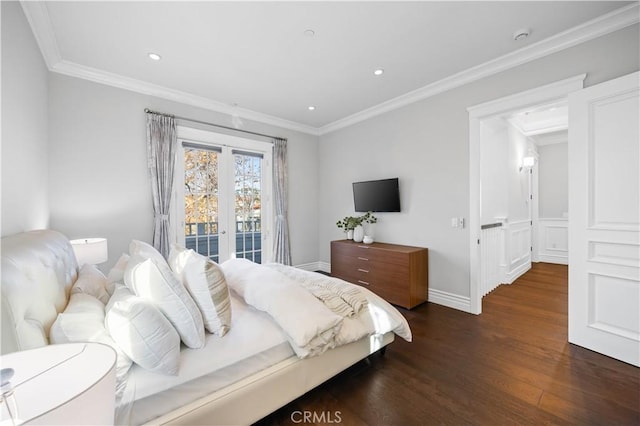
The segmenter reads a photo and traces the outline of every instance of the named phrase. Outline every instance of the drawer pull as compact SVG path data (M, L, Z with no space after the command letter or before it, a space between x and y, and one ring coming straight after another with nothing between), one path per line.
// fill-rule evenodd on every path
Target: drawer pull
M367 270L359 268L358 271L361 272L365 273L369 273L369 270Z
M360 280L358 280L358 283L363 284L368 286L371 285L367 282Z
M358 260L368 261L370 259L362 257L358 257Z
M362 245L359 245L356 247L364 249L369 249L370 247Z

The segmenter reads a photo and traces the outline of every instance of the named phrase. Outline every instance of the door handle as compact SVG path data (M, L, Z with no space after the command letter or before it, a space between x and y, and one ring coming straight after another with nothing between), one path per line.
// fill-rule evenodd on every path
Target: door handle
M224 230L220 231L220 234L226 234L226 232L227 231Z

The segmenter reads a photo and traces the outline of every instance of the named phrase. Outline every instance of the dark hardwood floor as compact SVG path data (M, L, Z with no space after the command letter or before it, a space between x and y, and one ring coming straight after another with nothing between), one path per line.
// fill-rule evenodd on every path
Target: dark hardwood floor
M436 424L459 425L532 425L546 424L599 425L640 425L640 369L574 345L567 343L567 266L534 263L533 269L511 285L502 285L484 299L482 316L475 316L431 303L422 305L411 311L401 310L411 325L414 341L410 344L397 337L383 356L373 356L370 363L361 362L259 422L259 425L329 424L360 425L424 425Z

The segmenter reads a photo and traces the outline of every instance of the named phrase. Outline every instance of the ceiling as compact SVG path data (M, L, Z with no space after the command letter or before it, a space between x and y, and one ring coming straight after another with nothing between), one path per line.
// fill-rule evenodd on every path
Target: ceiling
M531 137L552 133L559 131L568 129L568 108L567 101L563 100L549 105L543 105L515 113L507 118L508 122L518 129L523 135Z
M319 134L446 89L525 62L602 34L600 22L611 22L599 16L631 9L635 16L608 26L605 33L637 22L637 2L594 1L410 2L144 2L22 2L48 66L51 70L288 128ZM512 35L524 27L531 31L527 39L515 41ZM148 58L150 51L162 56L159 62ZM378 68L385 70L380 77L372 73Z

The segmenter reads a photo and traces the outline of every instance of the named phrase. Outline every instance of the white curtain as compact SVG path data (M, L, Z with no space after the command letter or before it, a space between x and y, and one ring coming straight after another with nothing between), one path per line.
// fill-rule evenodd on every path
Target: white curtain
M153 246L166 258L169 253L169 214L174 174L176 151L177 147L175 118L171 116L147 112L147 135L148 167L151 179L154 217Z
M291 259L288 224L288 183L287 160L287 139L273 139L273 159L274 193L274 199L276 218L275 224L274 247L274 261L280 263L287 265L291 265Z

